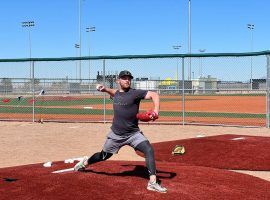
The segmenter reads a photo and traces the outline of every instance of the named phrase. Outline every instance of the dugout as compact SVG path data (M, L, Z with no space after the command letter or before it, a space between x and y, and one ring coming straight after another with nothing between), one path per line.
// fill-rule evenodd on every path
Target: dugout
M258 90L262 89L266 89L266 79L252 79L252 89Z

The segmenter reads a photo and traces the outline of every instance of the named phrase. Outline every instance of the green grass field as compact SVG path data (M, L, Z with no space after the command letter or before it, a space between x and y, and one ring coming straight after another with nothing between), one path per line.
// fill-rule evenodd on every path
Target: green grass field
M104 113L103 109L94 109L72 108L68 106L83 105L100 105L104 103L104 98L84 98L72 100L56 100L58 99L52 100L43 100L41 97L36 99L35 104L36 108L35 109L35 114L59 114L82 115L103 115ZM19 102L18 98L12 98L7 102L5 102L5 98L0 98L0 113L32 113L32 107L31 98L22 98ZM265 119L267 114L235 113L213 112L185 112L185 117L215 117L220 118L218 117L231 118L250 118ZM173 117L182 116L182 111L160 111L160 116ZM171 98L169 99L161 98L161 102L181 101L181 98ZM106 109L106 115L113 115L113 110ZM111 98L106 98L105 101L106 104L111 104L112 102ZM55 108L55 106L62 106L67 108ZM195 100L195 99L187 99L187 101L191 100ZM37 107L41 105L43 107ZM196 99L197 101L201 99Z

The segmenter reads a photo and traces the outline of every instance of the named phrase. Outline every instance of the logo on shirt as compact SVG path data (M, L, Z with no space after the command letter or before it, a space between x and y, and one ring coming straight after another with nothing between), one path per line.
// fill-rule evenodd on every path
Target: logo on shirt
M123 102L123 97L119 95L118 95L114 97L114 103L115 105L124 106L129 105L125 102Z

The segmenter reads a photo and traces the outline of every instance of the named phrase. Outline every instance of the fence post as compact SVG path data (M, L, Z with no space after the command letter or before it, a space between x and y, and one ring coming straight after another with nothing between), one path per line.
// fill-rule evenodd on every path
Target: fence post
M105 125L106 121L106 95L104 91L103 96L103 122ZM105 69L106 71L105 63L105 59L103 59L103 86L105 87L106 82L105 75Z
M184 69L184 57L182 57L182 124L184 127L185 123L185 84Z
M32 61L32 122L35 122L35 79L34 70L35 72L34 67L34 61Z
M269 94L270 95L269 91L270 87L269 89L270 85L270 55L266 55L267 59L267 66L266 64L267 70L266 86L266 127L269 128L270 126L269 120L270 110L270 98Z

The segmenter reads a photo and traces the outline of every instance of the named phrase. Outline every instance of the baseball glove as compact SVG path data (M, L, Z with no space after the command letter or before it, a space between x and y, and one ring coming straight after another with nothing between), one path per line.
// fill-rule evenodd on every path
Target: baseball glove
M142 112L141 112L136 115L137 119L139 119L139 120L144 122L155 121L157 118L158 120L158 114L156 112L149 110L150 111Z
M176 145L172 151L172 155L183 155L185 152L185 147L180 145Z

